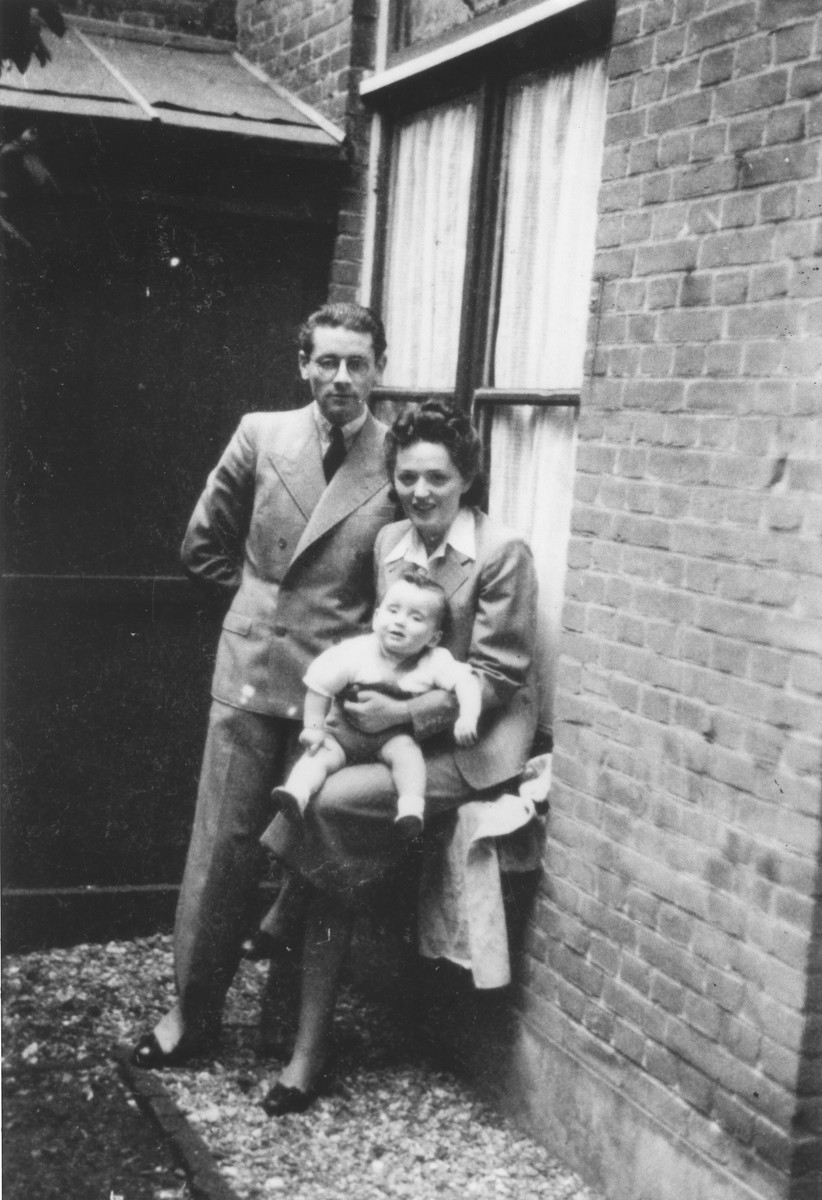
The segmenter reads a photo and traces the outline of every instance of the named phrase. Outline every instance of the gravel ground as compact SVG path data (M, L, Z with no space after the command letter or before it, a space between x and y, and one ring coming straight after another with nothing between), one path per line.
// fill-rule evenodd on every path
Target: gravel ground
M122 1082L111 1054L113 1044L142 1014L143 974L166 973L167 949L146 944L84 947L3 958L3 1200L10 1200L192 1200L184 1173L173 1159L171 1149L142 1113Z
M581 1180L474 1096L403 1025L402 1010L345 987L337 1016L334 1065L322 1095L307 1113L271 1120L258 1104L276 1074L293 1018L294 991L287 970L266 1004L265 1046L259 1034L260 1000L266 992L267 964L244 964L230 993L223 1041L218 1058L162 1073L163 1085L208 1146L225 1178L241 1200L288 1195L291 1200L377 1200L404 1196L426 1200L600 1200ZM67 1064L86 1064L89 1072L105 1070L115 1046L130 1042L162 1012L172 991L170 940L160 936L132 942L82 946L4 959L4 1067L7 1090L33 1071L50 1072ZM141 1170L147 1189L122 1191L126 1200L188 1200L185 1184L163 1163ZM82 1085L72 1099L79 1114L85 1101Z

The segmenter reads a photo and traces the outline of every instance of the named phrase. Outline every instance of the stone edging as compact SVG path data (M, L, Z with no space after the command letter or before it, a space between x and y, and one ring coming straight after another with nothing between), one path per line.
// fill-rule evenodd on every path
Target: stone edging
M173 1154L185 1171L194 1200L240 1200L219 1171L211 1154L202 1138L196 1133L172 1100L155 1072L133 1067L129 1060L130 1051L125 1047L120 1047L116 1055L116 1061L121 1075L143 1112L149 1116L169 1144Z

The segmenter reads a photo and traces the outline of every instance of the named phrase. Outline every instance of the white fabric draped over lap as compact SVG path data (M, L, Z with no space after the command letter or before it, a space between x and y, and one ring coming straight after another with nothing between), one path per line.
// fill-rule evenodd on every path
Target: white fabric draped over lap
M453 813L451 834L441 845L429 842L424 849L420 895L418 938L419 951L425 958L445 958L471 971L475 987L485 989L504 987L511 981L511 968L501 875L499 849L504 849L507 837L534 822L534 805L516 795L506 794L491 802L468 802ZM522 860L513 864L514 870L535 870L540 864L541 839L535 838Z

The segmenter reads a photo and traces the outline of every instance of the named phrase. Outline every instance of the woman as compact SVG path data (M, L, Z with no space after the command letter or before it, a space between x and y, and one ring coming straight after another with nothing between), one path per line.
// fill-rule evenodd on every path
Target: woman
M432 399L400 416L386 439L387 469L406 519L383 528L375 543L375 565L378 595L411 562L424 566L449 596L451 627L443 643L458 660L470 662L482 688L482 713L477 744L457 748L449 731L454 721L453 697L434 692L406 702L367 690L346 707L349 716L366 733L404 726L423 742L427 769L426 823L466 802L493 795L520 774L530 753L536 725L536 694L531 670L536 613L536 579L530 550L522 538L492 521L474 505L481 491L479 438L464 413ZM402 845L393 823L393 789L387 767L370 764L345 768L328 781L306 810L302 837L278 817L262 839L274 855L311 885L303 954L300 1019L293 1055L262 1104L271 1116L305 1109L312 1102L323 1068L341 967L348 947L354 914L396 868Z

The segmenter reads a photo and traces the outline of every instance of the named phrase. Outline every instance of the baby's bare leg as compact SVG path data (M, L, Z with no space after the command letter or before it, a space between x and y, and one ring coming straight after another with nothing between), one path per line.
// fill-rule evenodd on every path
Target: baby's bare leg
M301 817L310 799L322 786L329 776L342 768L346 762L346 757L342 748L334 738L326 735L322 745L312 754L306 753L295 763L284 784L272 791L272 799L278 802L284 814L291 817Z
M381 759L390 768L398 796L396 821L404 835L415 836L421 832L424 810L424 801L426 785L426 770L423 755L418 745L410 735L400 733L384 744L379 753Z

